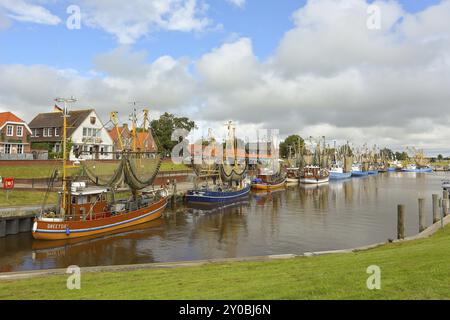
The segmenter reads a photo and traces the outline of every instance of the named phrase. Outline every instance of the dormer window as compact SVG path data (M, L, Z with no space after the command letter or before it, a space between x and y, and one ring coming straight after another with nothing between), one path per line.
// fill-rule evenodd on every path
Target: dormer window
M55 137L58 137L59 135L59 128L55 127L54 129L54 133Z
M11 125L7 125L6 135L9 136L13 136L13 126Z

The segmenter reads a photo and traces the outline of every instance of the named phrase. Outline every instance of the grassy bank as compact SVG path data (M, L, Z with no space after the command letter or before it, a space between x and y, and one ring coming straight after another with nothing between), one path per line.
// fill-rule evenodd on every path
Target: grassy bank
M447 225L446 230L441 230L431 238L402 243L390 244L372 250L348 254L336 254L316 257L262 262L238 262L172 269L165 269L83 274L81 281L81 290L66 290L66 276L50 276L33 279L10 281L0 281L0 299L448 299L450 295L450 245L450 229ZM381 290L368 290L366 286L368 275L365 270L371 265L378 265L381 269Z
M42 205L45 194L45 191L24 191L16 189L9 192L7 197L7 190L0 189L0 207L24 206L29 205ZM47 204L55 204L57 201L57 192L51 192L48 196Z
M29 179L47 178L51 176L54 170L57 169L61 172L63 167L59 163L51 164L34 164L30 161L30 165L23 165L17 166L13 165L9 166L0 166L0 177L9 177ZM166 172L182 170L188 170L189 168L183 164L174 164L166 161L161 164L160 172ZM68 175L75 175L80 173L81 168L68 168ZM108 166L111 167L111 172L116 165L110 164L105 164L106 170L107 172Z

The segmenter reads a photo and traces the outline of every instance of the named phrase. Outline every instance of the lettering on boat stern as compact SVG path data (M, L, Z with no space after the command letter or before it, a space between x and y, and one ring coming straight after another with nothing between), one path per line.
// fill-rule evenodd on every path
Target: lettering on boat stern
M63 230L67 228L67 225L65 224L47 224L47 228L50 229L58 229Z
M209 306L198 306L186 304L186 306L180 307L179 312L180 315L193 315L210 317L214 314L235 316L236 315L246 315L252 317L259 315L271 315L271 310L270 305L253 305L249 304L237 305L226 304L220 307Z

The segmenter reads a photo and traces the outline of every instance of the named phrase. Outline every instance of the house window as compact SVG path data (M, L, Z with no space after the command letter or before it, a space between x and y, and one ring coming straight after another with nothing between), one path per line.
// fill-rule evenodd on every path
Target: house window
M7 130L6 135L9 136L13 136L13 127L12 125L8 125L7 128Z
M5 154L10 154L11 152L11 145L9 144L5 144Z
M17 154L23 154L23 145L17 145Z
M17 133L16 133L18 137L22 137L23 135L23 127L21 126L17 126L16 129L17 129Z
M53 129L52 128L48 128L47 131L48 137L51 137L53 133Z
M39 137L39 129L33 129L34 131L34 135L35 137Z
M47 128L43 128L43 137L47 137L48 133L48 129Z
M90 122L93 126L96 122L96 117L90 117Z
M58 137L59 135L59 128L55 127L54 129L54 133L55 137Z

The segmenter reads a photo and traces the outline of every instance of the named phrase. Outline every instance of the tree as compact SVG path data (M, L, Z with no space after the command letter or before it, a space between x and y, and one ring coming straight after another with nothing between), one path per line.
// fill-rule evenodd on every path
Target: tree
M437 156L437 160L440 161L444 160L443 159L443 155L441 154L440 154Z
M197 128L194 121L192 121L186 117L177 117L174 115L167 112L161 115L159 119L151 121L151 125L152 131L154 138L159 150L165 154L170 153L175 145L179 143L178 141L172 141L172 134L175 129L184 129L190 131L195 128Z
M284 141L280 143L280 157L285 158L289 157L289 152L292 155L299 149L304 147L304 140L298 135L289 135Z
M380 150L380 154L385 158L383 159L394 159L394 153L391 149L387 148L384 148Z
M405 152L399 153L401 152L396 152L395 155L396 159L400 161L404 161L409 159L407 158L409 158L407 153Z

